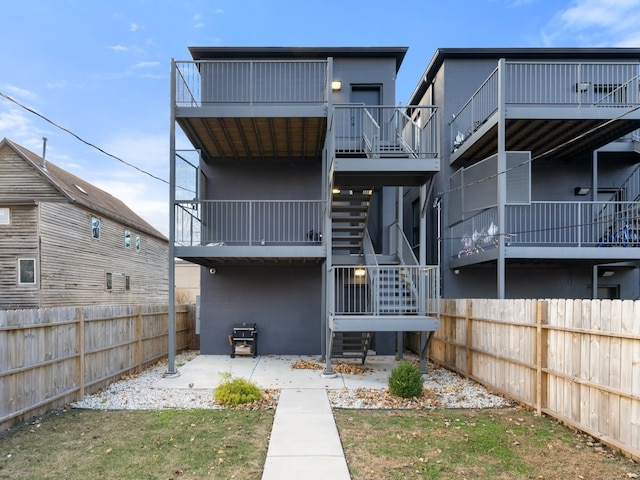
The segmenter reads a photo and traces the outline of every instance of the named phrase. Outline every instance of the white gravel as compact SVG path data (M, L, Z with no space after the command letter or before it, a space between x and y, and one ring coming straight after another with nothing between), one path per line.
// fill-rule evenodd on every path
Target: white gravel
M445 369L429 364L428 372L425 376L425 394L422 399L404 400L389 394L387 390L360 389L350 390L346 389L328 390L329 399L333 408L497 408L515 405L501 396L492 394L480 385ZM126 377L110 385L108 389L98 392L72 404L72 408L108 410L195 409L211 409L224 408L213 401L213 389L174 389L152 388L161 378L168 368L166 362L157 364L137 375ZM197 356L199 352L189 351L176 355L175 363L179 366L188 362ZM264 408L273 408L277 402L278 392L270 392L270 402L265 403Z

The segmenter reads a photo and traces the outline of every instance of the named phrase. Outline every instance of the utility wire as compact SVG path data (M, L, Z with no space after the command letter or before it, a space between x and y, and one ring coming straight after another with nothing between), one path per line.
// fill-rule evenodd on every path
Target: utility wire
M12 102L27 111L39 117L59 129L69 134L81 142L118 161L140 172L164 183L169 185L168 181L142 169L118 157L87 141L68 129L58 124L34 110L22 104L8 95L0 92L0 96Z

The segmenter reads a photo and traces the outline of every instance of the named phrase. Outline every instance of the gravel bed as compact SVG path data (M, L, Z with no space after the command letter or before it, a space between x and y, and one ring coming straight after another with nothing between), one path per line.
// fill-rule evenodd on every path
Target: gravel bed
M423 396L417 399L401 399L390 394L387 390L367 389L328 389L328 397L333 408L374 409L441 408L497 408L513 406L513 402L492 393L480 385L445 369L428 363ZM196 409L213 409L228 408L215 403L213 399L213 389L166 389L152 388L162 377L167 368L167 362L160 362L138 374L124 377L104 390L73 403L71 408L109 410ZM265 398L258 403L241 407L245 409L255 409L276 408L278 399L279 390L264 390ZM196 357L199 352L187 351L176 355L175 364L181 366Z

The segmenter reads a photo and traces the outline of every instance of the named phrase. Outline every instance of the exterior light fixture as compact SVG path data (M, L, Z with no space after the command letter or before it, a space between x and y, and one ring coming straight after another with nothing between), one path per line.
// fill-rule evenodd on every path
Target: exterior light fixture
M608 271L603 271L600 275L603 277L609 277L613 276L615 272L614 271L606 270Z
M342 88L342 82L338 80L335 80L331 82L331 87L333 91L340 91Z
M575 195L583 196L589 194L591 190L591 188L587 187L575 187Z
M333 188L332 191L333 194L340 194L341 192L341 190L337 188Z
M363 268L356 268L354 272L354 276L357 277L364 277L366 274L366 270Z

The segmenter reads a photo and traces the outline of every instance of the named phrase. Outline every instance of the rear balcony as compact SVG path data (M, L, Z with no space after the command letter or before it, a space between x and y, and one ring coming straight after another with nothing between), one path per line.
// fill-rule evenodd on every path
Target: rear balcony
M556 158L564 158L582 151L592 151L617 139L640 127L639 63L547 63L502 61L455 116L450 125L451 164L464 165L496 154L498 147L498 124L501 101L504 109L506 151L530 151L533 159L552 154Z
M552 202L536 201L526 205L505 205L505 232L499 232L496 225L497 211L495 207L483 210L453 226L449 230L451 259L449 264L454 268L497 260L499 235L504 236L506 261L530 260L582 260L590 262L602 262L640 260L640 201L628 202L617 201L605 202Z
M410 108L356 105L336 105L329 119L329 138L333 172L336 186L349 187L369 187L390 185L409 186L422 184L440 170L439 126L436 106L419 106Z
M327 104L330 92L327 80L332 63L327 60L264 61L256 60L202 60L185 62L174 62L174 111L176 120L194 147L200 149L206 159L320 158L325 141L327 120Z
M218 200L212 201L175 201L175 256L207 267L228 263L321 263L326 255L326 247L323 241L322 228L326 202L317 200L280 201L276 200Z

